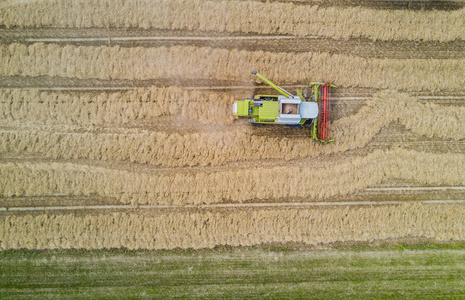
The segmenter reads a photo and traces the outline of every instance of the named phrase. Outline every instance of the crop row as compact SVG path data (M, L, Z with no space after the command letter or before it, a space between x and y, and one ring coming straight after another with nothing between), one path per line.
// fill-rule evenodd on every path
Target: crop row
M9 124L16 122L23 124L30 122L45 124L76 125L89 127L101 125L108 126L121 126L128 125L142 121L154 121L158 118L166 116L174 116L178 119L185 119L190 120L197 124L229 124L232 120L230 105L234 100L232 93L195 90L186 90L176 87L163 88L153 87L149 88L142 88L126 92L102 93L86 93L50 92L35 90L0 90L0 123Z
M463 240L465 236L463 226L465 213L463 205L439 205L405 204L404 205L318 208L292 208L259 210L195 211L159 212L155 215L136 213L104 213L96 215L56 214L25 215L11 216L1 215L0 220L0 249L64 249L75 248L92 249L113 248L146 249L201 248L212 248L218 245L247 246L269 243L280 243L293 242L311 244L351 241L367 241L403 238L407 236L431 239L437 241Z
M434 185L464 185L465 171L463 167L465 163L465 154L436 154L400 149L387 151L377 150L365 156L335 159L326 164L318 163L311 159L281 166L259 166L252 163L246 166L224 169L213 169L205 168L190 170L180 169L167 172L162 170L148 170L144 167L135 168L130 171L70 163L34 163L26 162L16 163L8 162L0 165L0 196L7 197L26 195L38 195L60 193L68 195L97 195L114 198L122 203L143 204L169 204L177 205L207 203L242 202L255 199L264 200L299 197L300 198L326 198L337 195L345 195L377 184L385 180L398 179Z
M89 27L112 28L177 29L235 33L286 34L301 36L316 35L337 39L360 38L368 38L374 40L417 40L450 41L465 38L464 9L452 12L440 11L380 10L359 7L322 7L280 2L245 1L162 0L154 2L137 0L123 1L99 0L76 0L68 1L46 0L8 5L0 8L0 25L8 27Z
M212 79L242 81L251 80L250 70L257 70L271 79L280 83L304 83L312 81L329 82L342 86L351 86L403 90L427 90L458 89L465 85L465 80L462 75L465 71L465 59L392 59L364 58L348 55L321 53L298 53L234 50L204 47L181 46L148 48L134 48L78 46L36 43L31 45L20 44L0 45L0 76L56 76L70 78L82 78L140 80L168 78L174 79L181 78L190 80L203 79Z

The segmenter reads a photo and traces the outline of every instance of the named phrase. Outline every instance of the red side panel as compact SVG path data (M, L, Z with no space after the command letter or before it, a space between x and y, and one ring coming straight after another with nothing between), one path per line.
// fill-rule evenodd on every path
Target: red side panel
M318 103L319 103L318 128L317 135L318 139L323 140L329 140L329 131L330 109L330 103L331 85L322 85L318 88L320 89L319 94L319 98Z

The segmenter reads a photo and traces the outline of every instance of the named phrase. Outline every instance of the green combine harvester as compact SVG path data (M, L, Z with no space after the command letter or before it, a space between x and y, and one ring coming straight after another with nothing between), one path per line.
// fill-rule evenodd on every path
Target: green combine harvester
M337 88L334 85L314 82L310 83L311 94L308 98L301 90L297 90L297 96L295 96L270 81L256 71L251 72L283 95L256 95L251 99L235 101L233 105L233 113L235 118L244 117L248 118L253 125L278 124L301 127L304 126L311 127L313 131L311 139L316 141L325 142L334 141L329 138L330 97L331 87Z

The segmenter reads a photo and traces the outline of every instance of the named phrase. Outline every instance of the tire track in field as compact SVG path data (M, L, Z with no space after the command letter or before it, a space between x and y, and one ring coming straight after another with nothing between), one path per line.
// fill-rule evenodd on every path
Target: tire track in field
M204 209L208 210L225 209L248 209L259 208L263 209L275 207L303 207L322 206L384 205L388 205L419 202L417 203L458 204L465 202L465 186L420 186L410 181L406 187L405 181L399 186L395 179L378 185L355 192L346 196L332 197L325 201L319 201L315 199L304 198L270 199L275 202L268 201L236 203L195 204L180 205L141 205L121 204L118 199L107 197L101 197L97 195L85 196L68 195L60 193L48 194L32 194L10 197L0 197L0 211L7 213L35 212L57 210L106 210L110 209L121 210L150 209L170 210L189 209Z
M294 202L262 203L228 204L191 205L186 205L181 208L184 209L241 209L245 209L256 208L260 209L281 207L286 208L301 207L299 208L314 207L337 206L357 206L398 205L415 203L426 204L438 204L442 205L447 204L465 204L465 200L421 200L419 201L361 201L339 202ZM97 211L102 210L123 211L155 209L157 210L166 209L180 209L176 206L158 205L137 205L139 206L131 205L77 205L73 206L45 206L23 207L0 207L0 212L47 212L74 211L85 210L90 211L95 210Z
M71 163L51 163L9 162L0 164L0 196L7 197L35 194L96 195L118 199L122 204L145 205L176 205L226 203L242 203L252 200L260 201L274 199L298 198L325 199L331 197L348 195L387 180L398 179L432 185L444 185L461 186L465 185L464 154L436 154L398 149L386 151L376 150L365 156L360 156L332 159L330 164L317 163L311 159L291 162L283 166L262 166L257 169L255 163L236 168L220 169L203 168L196 171L182 168L176 171L160 172L155 169L145 169L129 171Z
M240 246L250 246L265 243L281 243L292 242L315 245L325 243L356 241L391 240L405 238L424 238L436 241L464 240L465 234L462 225L465 221L465 209L463 204L409 204L395 205L310 207L310 208L295 207L241 210L234 209L215 211L186 210L182 211L157 211L153 214L136 212L106 212L95 214L82 210L83 214L71 213L60 214L16 215L0 215L0 249L65 249L69 248L86 249L120 248L137 249L212 248L219 245Z
M259 51L245 51L210 48L184 47L137 48L60 46L55 44L39 43L28 46L23 44L0 45L0 76L55 76L71 78L121 79L128 80L145 80L161 78L208 79L240 81L248 81L251 75L243 70L258 70L274 81L280 80L281 84L313 81L332 82L340 86L365 87L411 91L431 91L447 89L458 89L465 85L465 80L462 75L465 71L465 59L367 59L349 55L333 55L326 53L275 53ZM274 66L285 66L280 69Z
M374 40L420 40L449 41L464 39L465 31L464 8L453 11L438 11L380 10L361 7L322 7L315 5L299 5L291 3L248 1L206 1L194 0L147 2L129 1L119 3L96 0L90 6L86 0L76 0L60 3L50 0L45 0L39 2L0 7L0 26L9 27L34 27L115 28L173 29L226 32L230 33L287 34L299 36L315 35L339 39L345 39L363 37Z

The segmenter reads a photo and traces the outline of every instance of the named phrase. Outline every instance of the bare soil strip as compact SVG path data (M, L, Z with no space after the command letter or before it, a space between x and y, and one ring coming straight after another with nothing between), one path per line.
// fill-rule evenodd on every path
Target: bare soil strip
M311 81L330 82L340 86L365 87L411 91L434 91L448 89L459 89L465 85L465 79L462 75L465 71L465 59L367 59L354 56L323 53L276 53L257 51L230 50L207 47L180 47L140 48L60 46L55 44L38 43L33 45L15 44L0 46L0 76L55 76L71 78L88 79L150 80L164 78L174 79L178 78L193 79L210 79L247 82L251 75L243 70L258 70L274 81L279 78L280 84L292 84ZM282 65L287 67L276 69L275 65Z
M316 35L339 39L345 39L363 37L375 40L418 40L451 41L464 38L465 32L464 8L453 11L378 10L361 7L326 7L299 5L292 3L245 1L206 1L194 0L150 2L140 2L130 1L119 3L112 3L112 9L108 9L106 1L95 1L90 5L84 0L76 0L60 3L50 0L31 3L19 4L0 8L0 26L11 27L64 27L87 28L97 27L104 28L144 28L173 29L270 34L287 34L299 36ZM219 11L225 11L219 15Z
M436 241L464 240L465 232L461 225L465 220L465 206L461 204L429 204L411 203L395 205L333 206L301 207L290 207L262 209L203 211L190 210L180 211L155 211L151 214L117 212L80 215L74 213L56 214L21 215L1 214L0 219L0 249L66 249L70 248L89 249L116 248L140 249L211 248L218 245L249 246L265 243L281 243L292 242L311 244L351 241L366 241L395 239L407 237L429 239Z

